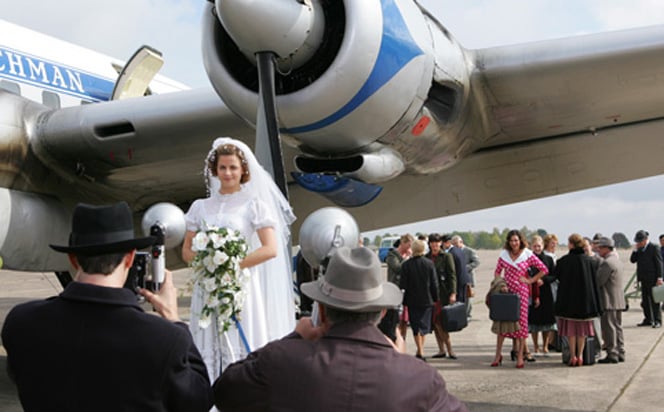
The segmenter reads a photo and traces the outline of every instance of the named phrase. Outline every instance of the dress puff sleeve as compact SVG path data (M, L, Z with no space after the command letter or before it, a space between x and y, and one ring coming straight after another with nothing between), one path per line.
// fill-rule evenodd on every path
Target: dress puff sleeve
M251 207L251 223L255 231L263 228L268 227L276 228L277 224L273 211L269 209L266 203L259 199L257 198L252 200L250 207Z
M200 230L200 226L202 209L202 205L203 199L196 199L191 205L189 209L185 215L185 223L187 231L196 232Z

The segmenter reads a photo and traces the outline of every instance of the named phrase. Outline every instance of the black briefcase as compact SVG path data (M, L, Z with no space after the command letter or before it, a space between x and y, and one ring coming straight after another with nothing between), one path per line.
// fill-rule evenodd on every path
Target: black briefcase
M490 295L489 304L490 312L489 316L491 320L498 321L519 321L520 317L520 300L518 294L506 293L498 293Z
M467 319L466 304L465 302L456 302L456 303L448 305L442 307L441 314L441 322L443 329L447 332L452 332L459 331L466 327L468 323Z

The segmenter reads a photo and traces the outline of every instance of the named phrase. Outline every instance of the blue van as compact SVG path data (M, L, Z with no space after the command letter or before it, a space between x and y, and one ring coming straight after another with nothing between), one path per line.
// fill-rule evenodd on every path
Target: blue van
M385 262L387 254L392 247L393 249L393 246L394 242L400 238L399 236L389 236L391 237L386 237L382 239L378 250L378 255L381 262Z

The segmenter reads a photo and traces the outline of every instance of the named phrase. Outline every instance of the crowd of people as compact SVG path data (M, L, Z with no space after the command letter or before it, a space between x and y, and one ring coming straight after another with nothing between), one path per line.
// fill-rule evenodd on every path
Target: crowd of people
M518 315L513 319L494 319L491 331L497 335L495 356L491 367L502 366L502 349L505 338L512 339L511 359L522 369L526 361L535 362L535 356L548 356L551 347L563 352L563 359L571 367L595 362L613 364L625 361L625 348L622 324L622 313L626 308L623 286L623 268L612 239L597 233L591 239L574 233L567 238L568 252L562 256L555 256L559 238L551 233L543 237L536 235L528 242L519 230L508 231L503 249L495 265L494 276L486 299L487 305L491 305L491 294L506 293L518 296ZM412 312L418 316L412 329L417 349L416 357L426 359L420 349L430 321L440 350L431 358L458 357L452 350L450 335L444 328L440 318L442 309L455 302L467 300L466 294L473 290L463 286L474 283L474 279L467 276L468 271L479 264L475 252L469 248L459 247L458 236L441 235L434 233L428 237L430 252L426 255L432 264L408 264L411 254L408 250L412 236L402 235L398 261L387 261L390 280L399 285L408 297L404 302L401 318L413 320ZM650 292L652 287L662 285L664 246L664 235L660 236L660 247L650 242L646 231L640 230L635 235L630 261L636 264L637 279L641 288L641 304L644 320L636 326L661 327L661 314L660 305ZM437 293L419 294L412 291L428 289L435 280L438 284ZM433 310L431 316L419 309L422 305ZM528 333L531 337L533 351L529 351ZM408 274L404 282L403 267L408 268ZM419 284L413 272L416 268L419 272ZM422 296L420 302L414 301L415 296ZM470 253L464 254L457 252L470 249ZM430 276L433 270L436 274L435 279ZM506 302L496 298L493 302ZM410 306L419 308L411 311Z
M375 252L363 246L336 248L320 266L325 276L313 275L299 287L312 314L296 321L288 250L289 228L295 218L285 198L245 144L234 139L218 138L205 158L205 174L209 196L193 202L187 213L182 255L185 262L197 260L197 235L211 226L233 229L248 243L247 254L233 263L234 272L223 275L242 279L241 314L229 328L220 322L223 313L206 314L203 308L225 299L206 281L194 282L189 324L178 318L177 292L168 270L159 290L130 290L124 286L138 249L153 245L154 237L135 238L132 213L127 203L99 206L79 204L74 209L68 245L50 245L56 251L66 253L77 276L58 297L17 305L6 318L1 338L8 354L8 371L16 386L24 410L104 410L207 411L215 407L221 410L303 410L466 411L466 406L447 390L443 376L426 362L424 338L433 331L439 351L431 357L457 359L445 320L450 315L449 307L462 305L461 319L471 320L476 268L480 265L476 251L464 244L462 237L435 233L423 236L402 235L386 256L386 275ZM496 264L487 303L496 306L497 294L515 294L514 318L494 319L491 331L497 335L493 367L502 366L502 347L506 337L512 340L511 357L519 368L534 360L526 338L531 335L534 355L547 355L550 345L561 339L568 349L570 367L584 364L586 341L607 352L599 363L618 363L626 359L621 314L625 307L622 285L622 268L612 240L597 233L592 240L573 233L568 239L569 252L558 259L555 254L558 240L555 235L534 236L529 243L518 230L511 230ZM660 237L661 249L648 241L648 232L638 231L630 260L637 264L637 277L644 291L663 282L664 235ZM648 293L642 293L643 320L638 326L662 327L659 303ZM415 357L406 353L405 337L409 326L415 341ZM137 302L135 292L144 297L159 316L148 315ZM215 253L205 265L218 264L232 258Z

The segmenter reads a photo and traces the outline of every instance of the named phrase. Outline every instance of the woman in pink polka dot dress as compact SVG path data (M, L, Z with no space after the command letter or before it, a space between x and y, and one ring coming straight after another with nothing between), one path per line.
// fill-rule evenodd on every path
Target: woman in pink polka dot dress
M520 311L519 328L516 332L498 335L497 344L497 357L494 362L499 364L502 359L501 350L505 337L514 339L516 343L517 359L516 368L524 368L523 361L528 330L528 313L530 285L548 273L547 267L527 247L527 243L523 235L517 230L512 230L508 232L504 248L499 257L494 276L499 277L503 273L510 292L518 294L520 298ZM529 278L528 271L529 267L536 267L540 271L534 276Z

